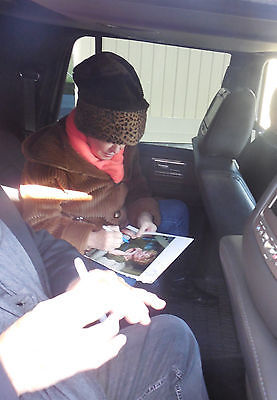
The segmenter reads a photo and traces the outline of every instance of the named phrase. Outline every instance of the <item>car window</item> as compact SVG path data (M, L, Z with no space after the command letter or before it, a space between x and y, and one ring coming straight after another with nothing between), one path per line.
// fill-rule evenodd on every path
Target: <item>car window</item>
M136 41L110 38L103 38L103 51L111 51L125 58L134 66L142 83L146 99L150 104L145 133L141 141L165 143L191 143L191 139L197 134L199 125L213 97L220 87L227 67L230 62L230 54L223 53ZM74 94L74 85L72 81L72 67L91 55L95 53L95 38L84 37L76 41L74 46L67 76L67 80L71 89L71 95L64 91L60 117L68 113L68 105L74 107L77 92Z
M270 125L270 104L273 93L277 87L277 59L271 59L265 64L262 82L262 86L259 103L258 118L259 125L264 129L267 129Z
M62 100L59 113L59 118L61 118L70 112L74 107L76 103L77 99L77 90L72 77L73 73L73 69L75 65L76 65L91 55L95 54L95 37L82 37L75 42L73 48L71 56L64 86Z

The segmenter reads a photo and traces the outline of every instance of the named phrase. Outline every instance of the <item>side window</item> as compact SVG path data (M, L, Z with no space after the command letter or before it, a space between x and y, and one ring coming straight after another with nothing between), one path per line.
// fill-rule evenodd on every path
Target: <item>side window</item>
M74 66L78 64L95 53L95 37L82 37L75 42L72 52L68 69L64 86L62 100L59 114L59 118L61 118L69 113L74 107L76 103L77 99L77 90L74 84L73 77L73 70Z
M70 112L75 105L75 93L74 82L72 76L73 65L73 61L72 57L71 57L68 70L67 72L66 79L64 85L62 100L59 113L59 118L63 117L64 116Z
M262 88L260 96L259 104L258 117L258 122L260 126L264 129L269 128L270 124L270 106L271 100L273 93L277 87L277 59L270 59L266 64L264 68L264 72L262 82Z
M109 38L103 38L103 51L111 51L123 57L133 65L140 78L146 99L150 105L148 112L146 128L142 141L148 142L171 143L191 143L191 139L196 135L201 121L211 101L221 85L226 69L230 62L230 54L193 49L128 40ZM94 48L89 51L86 46L91 46L92 38L82 38L75 42L72 55L72 65L75 65L90 55L94 54ZM83 41L80 46L78 41Z

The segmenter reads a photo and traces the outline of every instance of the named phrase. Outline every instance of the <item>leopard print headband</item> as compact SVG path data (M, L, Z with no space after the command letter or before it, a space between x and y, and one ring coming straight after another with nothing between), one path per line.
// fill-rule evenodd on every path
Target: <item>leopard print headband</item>
M131 146L136 145L144 134L146 119L146 110L132 111L128 112L124 111L118 111L101 108L91 104L86 103L79 99L77 104L75 116L75 123L78 129L88 136L92 136L100 140L111 143L129 145Z

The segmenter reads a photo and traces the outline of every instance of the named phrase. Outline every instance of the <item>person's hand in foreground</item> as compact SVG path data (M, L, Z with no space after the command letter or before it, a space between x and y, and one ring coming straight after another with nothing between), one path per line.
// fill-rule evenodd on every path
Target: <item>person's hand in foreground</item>
M18 395L39 390L50 386L79 372L97 368L117 355L126 342L126 337L119 333L119 320L125 317L130 323L139 323L146 325L150 323L148 305L156 309L162 309L166 303L153 294L142 289L132 288L110 271L95 270L88 273L86 278L78 282L73 289L52 299L40 303L32 310L19 319L0 336L0 360L8 375ZM108 318L103 322L87 328L82 328L101 318L105 314L109 314Z
M139 230L136 235L136 237L139 237L148 232L154 232L157 230L157 226L153 223L153 219L150 213L146 212L142 212L138 218L138 226Z

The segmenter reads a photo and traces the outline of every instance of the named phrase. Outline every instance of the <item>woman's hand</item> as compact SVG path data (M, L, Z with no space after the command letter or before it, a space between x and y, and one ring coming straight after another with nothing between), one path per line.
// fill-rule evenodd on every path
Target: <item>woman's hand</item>
M93 270L88 273L86 279L81 279L72 290L54 298L40 303L32 310L19 319L0 336L0 360L18 395L43 389L83 371L97 368L117 355L126 342L126 336L119 334L119 320L124 317L131 323L140 323L146 325L150 323L148 305L160 310L165 306L165 302L153 294L141 289L132 288L114 273L110 271ZM85 329L84 327L98 319L105 314L109 314L107 320Z
M118 226L106 226L105 229L101 229L100 231L95 232L91 232L89 235L87 245L87 249L93 248L107 251L111 251L119 247L123 242L123 237L121 232L120 231Z
M144 212L140 214L138 218L138 226L139 230L136 235L136 237L139 237L148 232L154 232L157 230L157 226L153 223L153 218L151 214L147 212Z

